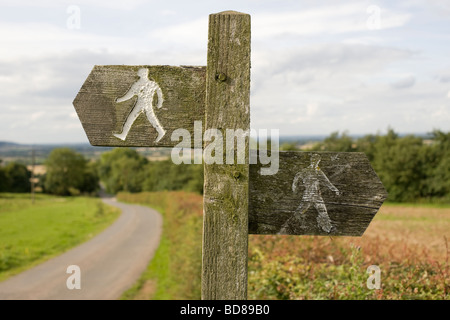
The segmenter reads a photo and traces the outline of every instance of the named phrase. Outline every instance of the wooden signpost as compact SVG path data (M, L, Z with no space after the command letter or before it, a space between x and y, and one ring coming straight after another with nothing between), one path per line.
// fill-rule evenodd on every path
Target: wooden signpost
M173 130L183 128L193 133L194 121L203 121L205 109L205 83L206 67L146 66L95 66L80 90L73 103L90 143L95 146L123 146L172 147L176 145L170 140ZM147 116L147 112L144 107L131 125L128 134L124 140L115 136L123 132L124 127L135 106L139 112L140 103L145 102L147 93L151 110L165 133L158 142L158 132ZM131 95L129 99L119 99L127 94L134 84L138 84L141 78L139 74L140 70L148 80L142 87L148 87L146 92ZM162 93L162 99L158 99L158 86Z
M387 193L363 153L301 152L279 152L279 171L272 175L260 175L261 164L249 165L249 138L247 134L240 151L233 137L231 147L227 144L226 149L215 163L204 162L204 197L202 287L202 299L247 299L248 234L362 235L386 197ZM219 137L225 137L229 131L248 133L250 128L250 15L231 11L210 15L207 60L207 67L137 66L95 66L74 100L75 108L91 144L99 146L124 146L175 147L179 141L172 141L172 132L181 128L194 135L196 123L202 122L202 134L215 129L215 139L206 139L201 146L206 151ZM228 155L231 150L234 162L228 163ZM198 147L193 140L191 147Z
M364 153L328 152L279 152L279 171L273 175L261 176L258 172L261 165L250 165L249 234L285 234L308 235L351 236L362 236L372 219L388 195Z

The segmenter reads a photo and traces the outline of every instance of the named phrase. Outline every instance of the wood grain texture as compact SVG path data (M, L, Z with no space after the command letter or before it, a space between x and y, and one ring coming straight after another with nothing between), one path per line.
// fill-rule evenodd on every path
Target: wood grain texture
M179 143L171 141L171 134L175 129L182 128L188 130L193 136L194 121L203 121L204 116L206 79L206 67L142 66L95 66L80 90L73 103L84 129L91 144L97 146L118 146L173 147ZM164 101L161 109L153 108L155 114L166 133L162 139L156 144L157 132L147 119L145 113L141 114L133 124L125 141L116 138L113 134L120 133L126 120L137 100L136 96L128 101L117 103L116 99L123 96L138 79L137 72L141 68L147 68L149 72L149 79L156 82L162 90Z
M248 189L249 177L248 154L246 151L245 164L204 164L204 215L202 281L202 299L246 299L247 295L248 220ZM209 16L209 29L206 90L205 129L219 129L225 138L225 129L235 129L250 130L250 15L234 12L217 13ZM248 151L248 139L246 139L246 148Z
M262 165L250 165L249 218L249 234L286 234L309 235L346 236L361 236L386 198L387 193L378 177L372 168L364 153L308 152L279 152L279 170L277 174L270 176L261 176L258 172ZM314 154L320 157L318 168L312 168L319 175L324 174L332 185L323 180L318 182L320 186L320 195L315 197L312 191L304 198L309 186L315 178L308 179L304 178L312 167L311 160ZM321 197L331 223L331 230L325 230L319 224L318 219ZM294 179L299 172L303 172L303 177L298 178L295 193L293 189ZM287 227L283 229L288 219L290 219ZM297 213L300 219L292 218ZM305 211L303 215L298 211ZM338 193L334 190L332 186L337 189Z

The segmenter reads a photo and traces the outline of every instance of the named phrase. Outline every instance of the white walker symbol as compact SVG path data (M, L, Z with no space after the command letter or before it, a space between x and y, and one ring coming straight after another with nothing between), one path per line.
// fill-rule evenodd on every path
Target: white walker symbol
M282 227L280 231L281 234L289 234L287 231L292 220L298 220L304 229L305 212L309 209L311 205L314 206L318 213L317 220L318 226L328 233L330 232L332 228L331 221L328 215L326 207L320 191L320 184L323 184L336 193L336 195L339 195L339 190L334 186L320 169L319 164L322 158L317 154L311 155L311 162L310 166L297 173L292 184L292 191L296 192L298 182L301 179L305 188L301 202L292 217L289 218Z
M162 139L166 132L162 127L155 114L153 108L153 98L156 92L158 100L157 107L161 109L163 101L163 97L161 89L156 82L149 80L148 75L150 71L146 68L140 68L137 73L140 78L131 87L124 96L116 99L117 104L118 103L125 101L137 96L137 100L126 120L123 126L121 134L114 134L114 136L124 141L125 141L129 131L135 121L141 113L145 112L147 118L151 125L155 128L158 133L158 136L154 142L158 142Z

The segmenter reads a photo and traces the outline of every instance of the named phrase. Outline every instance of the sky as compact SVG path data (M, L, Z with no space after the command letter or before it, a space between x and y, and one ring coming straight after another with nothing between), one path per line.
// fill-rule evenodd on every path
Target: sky
M250 14L252 22L251 93L251 127L255 129L280 129L280 135L327 135L336 131L357 135L364 134L385 133L389 127L400 133L426 133L436 129L450 132L450 1L427 0L369 1L296 0L182 1L105 0L98 1L0 0L0 140L31 144L88 142L72 102L94 65L206 65L208 15L230 9Z

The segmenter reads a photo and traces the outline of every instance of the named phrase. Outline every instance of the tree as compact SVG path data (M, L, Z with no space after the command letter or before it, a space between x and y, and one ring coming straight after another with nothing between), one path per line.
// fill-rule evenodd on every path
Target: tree
M5 191L9 192L20 193L29 192L31 187L30 179L31 177L31 173L25 165L14 162L9 162L4 168L5 181L4 185Z
M187 183L184 189L187 191L195 192L198 193L203 194L204 176L204 169L203 165L199 164L193 164L195 165L190 165L189 169L189 173L191 177Z
M98 180L88 165L86 159L80 154L68 148L57 148L52 151L47 159L46 164L47 172L45 178L44 187L46 192L59 195L75 195L81 192L91 192L96 190L98 185Z
M4 168L1 165L2 160L0 158L0 192L6 192L7 190L8 184L9 186L9 182L7 179L6 173Z
M364 137L358 139L356 143L357 145L357 151L360 152L364 152L368 158L371 163L375 158L375 145L378 138L378 135L374 135L370 134L369 135L365 135Z
M166 160L162 161L158 161L150 162L146 167L145 176L145 180L143 184L143 190L146 191L181 190L203 194L203 165L197 164L184 164L176 165L170 160Z
M450 195L450 132L446 133L436 130L432 134L432 138L433 144L430 146L426 161L428 165L428 178L426 182L428 192L430 197L445 197Z
M96 162L88 162L85 171L84 176L84 180L82 185L81 188L82 191L88 193L92 193L98 190L99 186L99 180L97 164Z
M332 133L329 137L325 138L324 142L323 143L323 150L329 151L342 152L350 152L355 151L354 143L352 138L349 136L347 132L343 132L339 137L339 131L338 133L337 131Z
M383 183L389 194L389 200L396 201L412 201L424 195L423 186L426 177L425 166L425 157L426 152L421 138L413 136L408 136L400 138L391 128L387 134L378 138L375 144L375 157L373 162L374 168Z
M165 160L161 161L153 161L148 164L145 169L145 179L143 183L143 191L153 191L174 190L173 175L174 174L170 174L172 166L176 166L169 160ZM182 166L182 164L179 165Z
M111 151L102 154L98 167L98 172L100 179L104 184L107 192L112 193L116 193L120 191L138 192L142 190L142 184L145 179L144 168L148 161L135 150L127 148L116 148Z
M347 132L343 132L340 136L337 131L330 134L330 136L326 137L323 142L320 142L314 145L311 149L311 151L324 151L345 152L349 152L356 151L356 147L353 139L349 136Z

